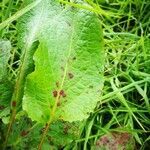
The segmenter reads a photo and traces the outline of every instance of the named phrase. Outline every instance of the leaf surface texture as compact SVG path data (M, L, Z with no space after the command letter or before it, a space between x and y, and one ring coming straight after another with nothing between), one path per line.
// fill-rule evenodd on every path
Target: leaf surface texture
M41 22L43 27L39 31L37 37L39 45L34 55L35 68L34 72L28 75L25 88L25 94L23 100L23 109L27 111L28 115L34 120L41 122L47 122L52 114L56 120L59 119L72 122L73 121L80 121L88 117L90 112L92 112L98 102L101 91L103 84L103 39L102 32L99 21L96 15L88 11L84 10L80 10L73 8L67 7L65 9L58 4L51 1L51 3L47 3L47 1L43 1L40 5L36 7L34 11L30 17L33 18L36 16L35 10L43 11L41 18L43 18L46 13L47 20L45 23L42 19ZM48 10L44 9L45 10L38 9L41 5L45 5L45 2ZM55 110L53 110L56 104L57 101L57 106ZM46 12L51 12L47 14ZM29 23L32 24L32 21Z

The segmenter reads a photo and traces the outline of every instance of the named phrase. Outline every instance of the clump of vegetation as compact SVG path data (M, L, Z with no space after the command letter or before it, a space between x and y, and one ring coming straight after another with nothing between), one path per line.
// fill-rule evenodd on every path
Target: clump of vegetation
M150 23L149 0L86 0L82 1L54 0L42 0L8 1L1 1L1 22L0 27L1 31L0 50L0 149L43 149L82 149L86 150L91 149L110 149L115 150L122 149L132 150L137 149L144 150L149 148L150 139L149 135L150 127L150 45Z

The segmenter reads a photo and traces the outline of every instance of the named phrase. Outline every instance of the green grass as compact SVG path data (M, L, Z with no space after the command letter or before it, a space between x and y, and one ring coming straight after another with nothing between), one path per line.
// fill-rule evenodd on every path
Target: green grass
M81 136L76 142L71 145L67 145L65 149L91 149L92 146L96 144L97 140L104 135L110 132L128 132L135 138L135 149L145 150L149 148L150 139L149 134L150 136L150 16L150 0L94 0L96 1L88 0L84 0L92 6L90 7L81 5L77 5L72 2L64 2L70 5L84 9L88 9L96 13L99 17L103 27L105 47L105 82L102 96L93 114L85 122ZM27 11L31 9L30 7L21 9L22 1L11 1L3 0L0 4L2 8L1 13L1 18L2 22L1 26L4 30L1 30L1 38L10 40L12 44L11 58L8 67L10 76L10 80L14 80L17 75L18 71L20 52L17 46L16 32L16 22L18 18Z

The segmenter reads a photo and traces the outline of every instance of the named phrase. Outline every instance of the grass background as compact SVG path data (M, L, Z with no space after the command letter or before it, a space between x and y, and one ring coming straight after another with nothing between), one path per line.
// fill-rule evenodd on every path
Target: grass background
M105 47L104 46L105 54L105 81L102 96L94 112L85 123L80 138L74 144L66 146L66 149L91 149L92 147L100 137L111 132L117 131L120 132L128 132L135 138L135 149L145 150L150 148L150 82L150 10L149 12L150 4L150 0L84 0L92 7L85 7L82 5L77 5L72 2L64 1L60 1L63 3L84 9L89 9L97 14L101 22L103 28ZM20 52L17 46L17 38L16 24L18 16L23 12L21 0L3 0L0 5L1 7L1 19L2 25L5 24L5 28L1 32L1 38L10 40L12 45L11 58L8 67L9 68L10 80L14 80L16 78L18 71ZM13 19L12 16L17 13Z

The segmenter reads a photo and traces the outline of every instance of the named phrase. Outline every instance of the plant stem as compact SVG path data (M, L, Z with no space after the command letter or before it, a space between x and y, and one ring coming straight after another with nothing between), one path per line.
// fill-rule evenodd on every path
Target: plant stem
M5 150L6 146L7 146L8 138L9 137L12 126L15 119L16 114L16 110L14 108L14 111L13 111L11 116L9 126L8 124L8 129L6 134L5 141L3 145L3 150Z
M43 143L49 128L51 123L52 123L54 118L55 112L57 108L57 104L59 103L60 99L60 95L59 94L57 95L56 100L52 109L52 110L50 114L50 118L46 125L44 132L43 132L41 140L38 147L38 150L41 150L42 148ZM63 77L60 89L59 88L58 92L59 93L63 86L67 71L67 63L65 67L65 72Z
M60 100L60 96L59 95L56 97L56 101L50 114L50 118L46 125L45 129L42 135L38 148L38 150L41 150L42 148L43 143L45 139L47 133L51 123L52 123L54 116L57 106L57 104L59 101Z
M15 119L17 110L17 105L18 107L21 100L22 100L24 88L25 81L26 77L28 74L29 73L28 70L30 66L29 65L30 60L29 60L34 53L35 52L29 53L32 43L28 43L26 46L26 47L23 54L22 64L20 64L19 68L19 72L17 80L15 86L13 94L11 101L11 111L10 122L8 126L7 132L3 146L3 149L5 150L11 130L13 123ZM22 15L29 11L30 10L38 4L41 0L38 0L30 4L21 10L16 13L16 14L9 18L7 20L0 24L0 28L2 29L4 27L9 23L10 23L18 18Z
M16 115L16 111L18 103L21 99L22 97L22 92L21 92L23 88L24 82L23 77L24 79L25 75L24 71L22 71L23 64L21 67L19 76L16 82L15 88L14 91L11 102L12 103L11 105L13 105L13 103L15 103L14 106L11 106L12 107L11 110L12 111L11 114L10 118L10 122L8 126L7 133L5 138L4 147L3 149L5 150L9 136L11 131L12 125L15 120Z
M24 81L25 76L25 72L23 68L24 68L25 63L19 66L21 67L19 69L20 71L18 79L17 79L14 91L11 101L11 108L12 106L11 111L12 111L11 114L10 118L10 122L8 126L7 133L5 138L4 147L3 149L5 149L6 145L7 145L8 137L9 137L12 126L13 123L15 119L17 106L19 101L21 100L22 96L22 92L24 85L25 79Z
M4 144L4 147L6 147L8 139L11 129L13 122L14 122L17 110L17 109L19 105L22 100L23 95L24 91L24 88L26 77L31 71L29 71L30 67L31 59L34 53L33 49L31 54L30 52L29 54L29 52L31 49L32 43L29 43L26 47L23 54L22 53L23 58L22 56L22 62L19 67L19 72L17 80L15 86L13 94L11 101L11 109L12 111L10 119L10 123L9 123L7 132Z
M50 113L50 118L46 125L46 127L42 136L40 143L38 147L38 150L41 150L43 142L44 142L45 137L47 133L51 123L53 122L55 114L57 108L57 104L59 103L61 96L59 94L63 87L67 73L68 65L68 60L70 57L72 49L73 37L74 29L73 27L71 37L71 41L69 46L68 55L68 59L66 61L64 72L64 73L60 87L58 91L58 95L57 96L53 107Z
M43 143L47 133L50 126L50 121L49 124L47 124L43 133L40 143L38 147L38 150L41 150L42 148Z

